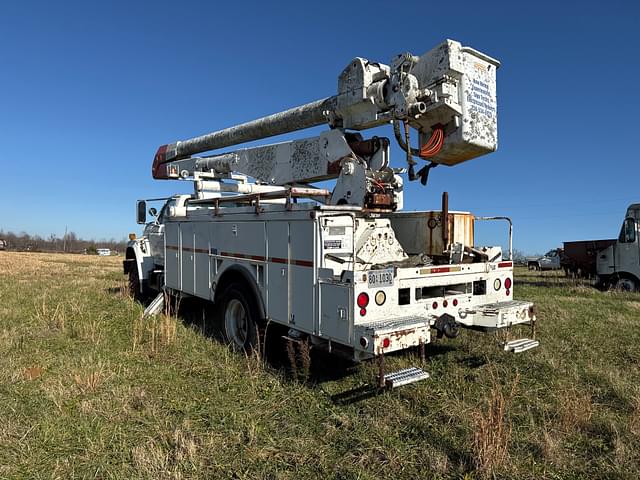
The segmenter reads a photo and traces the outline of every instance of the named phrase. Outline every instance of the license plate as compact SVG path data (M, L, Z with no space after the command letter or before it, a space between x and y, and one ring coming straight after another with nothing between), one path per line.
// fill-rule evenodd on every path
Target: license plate
M394 280L394 268L389 269L372 271L368 272L368 288L373 288L393 286Z

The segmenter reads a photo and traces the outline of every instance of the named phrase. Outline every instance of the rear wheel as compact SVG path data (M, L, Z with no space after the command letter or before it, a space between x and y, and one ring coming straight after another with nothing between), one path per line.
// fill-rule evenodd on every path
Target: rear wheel
M620 277L622 278L618 278L615 284L615 289L621 291L632 292L636 292L637 288L636 282L632 279L624 277Z
M233 350L249 353L258 348L258 330L257 323L259 319L258 310L254 296L248 292L244 285L239 283L232 283L225 290L218 301L218 306L217 313L224 338Z

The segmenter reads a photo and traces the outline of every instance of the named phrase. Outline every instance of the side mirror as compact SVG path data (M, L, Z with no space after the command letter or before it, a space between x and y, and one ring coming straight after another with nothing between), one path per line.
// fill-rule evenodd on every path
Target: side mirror
M146 224L146 201L140 199L137 203L137 213L136 217L138 225L139 224Z
M154 217L157 217L157 209L153 207L152 206L149 210L149 214Z

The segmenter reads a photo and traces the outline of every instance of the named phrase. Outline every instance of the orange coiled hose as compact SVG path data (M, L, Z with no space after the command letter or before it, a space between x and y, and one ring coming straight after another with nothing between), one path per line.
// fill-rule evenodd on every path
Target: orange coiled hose
M440 127L435 127L428 141L421 147L419 152L419 156L424 159L433 157L439 153L444 143L444 130Z

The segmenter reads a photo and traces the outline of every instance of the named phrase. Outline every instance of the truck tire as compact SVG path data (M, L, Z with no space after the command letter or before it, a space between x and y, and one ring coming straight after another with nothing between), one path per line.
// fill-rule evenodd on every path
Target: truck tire
M619 277L615 282L615 289L620 291L633 292L637 292L637 286L636 282L632 279L627 277Z
M228 285L217 302L217 310L216 314L225 342L235 351L243 351L247 353L251 353L258 348L258 328L257 323L259 319L258 309L256 300L243 284L235 282Z
M129 270L128 275L128 281L127 286L129 295L137 301L142 302L144 299L144 297L140 287L140 283L138 271L135 266Z

